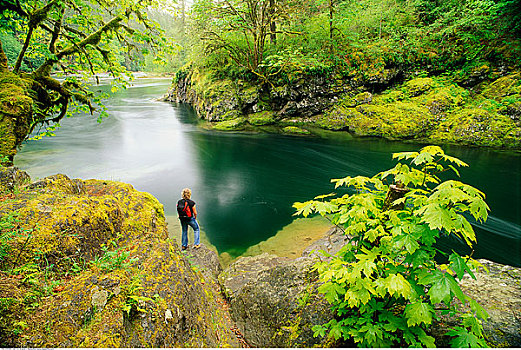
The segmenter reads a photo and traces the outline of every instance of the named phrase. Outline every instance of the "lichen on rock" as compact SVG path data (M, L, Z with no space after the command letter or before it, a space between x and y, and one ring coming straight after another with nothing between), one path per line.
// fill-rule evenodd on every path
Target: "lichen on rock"
M331 345L327 339L314 337L311 328L316 324L323 324L333 317L330 305L316 293L316 282L318 277L312 268L315 260L308 258L288 259L265 253L258 256L240 258L226 269L219 277L230 301L231 313L237 325L251 345L255 347L322 347Z
M9 300L9 307L0 307L0 319L4 322L0 342L2 346L37 347L236 347L240 345L234 333L227 312L219 304L218 285L206 281L201 271L194 269L180 251L176 242L168 238L162 205L151 194L136 191L131 185L110 181L69 179L66 175L55 175L21 187L0 203L0 214L15 215L18 227L7 247L9 254L2 265L7 276L0 284L0 305Z

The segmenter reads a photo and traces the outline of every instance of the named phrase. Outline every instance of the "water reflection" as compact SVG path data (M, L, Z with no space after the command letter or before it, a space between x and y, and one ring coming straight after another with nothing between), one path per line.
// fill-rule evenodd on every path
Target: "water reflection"
M373 176L376 172L392 167L391 153L419 149L418 145L367 139L354 139L344 134L336 134L334 139L305 138L276 135L210 132L198 127L198 120L191 108L153 101L164 93L170 80L139 79L133 87L118 93L107 102L111 116L98 125L93 117L80 116L64 120L56 137L26 144L16 160L17 165L36 178L62 172L71 177L118 180L133 184L136 189L150 192L164 204L166 213L172 216L182 188L190 187L197 203L201 226L211 242L222 252L227 251L234 255L242 253L249 247L267 239L293 220L292 202L310 199L317 195L335 191L329 179L357 175ZM479 232L480 247L474 256L484 255L497 261L520 265L521 155L487 150L446 146L446 152L460 158L470 164L470 168L461 170L463 180L487 193L487 201L492 210L491 219ZM458 243L447 242L448 250Z

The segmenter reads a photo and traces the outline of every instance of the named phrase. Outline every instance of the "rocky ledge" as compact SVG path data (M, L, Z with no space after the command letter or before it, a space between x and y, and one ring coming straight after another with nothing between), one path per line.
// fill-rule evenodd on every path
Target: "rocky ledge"
M345 237L340 230L331 229L322 239L315 242L303 252L303 257L295 259L283 258L268 254L251 257L243 257L234 262L218 277L229 301L232 316L240 330L252 346L263 347L304 347L355 346L348 343L334 343L330 340L313 337L312 325L325 323L334 317L329 305L315 293L318 285L316 273L312 269L321 249L333 254L345 244ZM486 342L492 347L521 347L521 268L502 265L486 260L478 260L484 266L475 274L476 280L466 275L461 283L462 289L485 308L491 317L483 324ZM448 341L443 335L447 328L453 321L442 317L430 330L435 337L438 345L448 346Z
M300 76L282 85L256 85L252 82L213 78L210 72L201 71L194 68L185 68L178 72L171 89L165 97L167 101L188 103L192 105L200 117L210 122L211 127L218 130L249 130L274 131L295 135L323 135L322 129L337 131L346 131L358 136L368 136L431 143L451 143L517 149L521 148L521 72L491 72L487 66L481 73L485 78L471 85L442 76L427 77L401 73L383 74L376 87L369 81L339 77L332 74L328 76L318 75Z
M311 328L316 324L322 324L334 317L329 304L317 293L318 277L312 266L319 257L318 249L334 253L346 242L341 231L332 230L305 250L302 257L291 259L268 254L239 258L223 271L216 253L204 247L181 252L176 241L168 238L162 205L149 194L137 191L127 184L109 181L69 179L66 175L56 175L31 183L28 176L14 168L0 168L0 210L2 242L0 252L0 346L9 347L334 347L355 345L315 337ZM521 269L482 260L484 269L476 274L476 280L466 277L462 282L463 289L486 308L491 317L484 325L486 341L493 347L521 347ZM441 334L451 319L443 319L430 329L433 335ZM445 344L442 336L438 336L439 344Z
M136 191L131 185L110 181L69 179L66 175L54 175L30 184L27 175L13 168L0 168L0 210L2 242L0 252L0 344L4 347L200 347L237 347L241 345L221 298L218 285L206 279L199 269L192 266L175 241L168 238L162 205L150 194Z

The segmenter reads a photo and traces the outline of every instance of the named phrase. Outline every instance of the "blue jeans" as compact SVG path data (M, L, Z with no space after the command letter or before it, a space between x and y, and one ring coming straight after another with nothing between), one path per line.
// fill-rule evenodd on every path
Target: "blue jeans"
M188 225L191 226L194 232L194 245L196 245L200 244L200 233L199 226L195 218L191 217L193 218L185 219L181 219L182 235L182 246L187 247L188 245Z

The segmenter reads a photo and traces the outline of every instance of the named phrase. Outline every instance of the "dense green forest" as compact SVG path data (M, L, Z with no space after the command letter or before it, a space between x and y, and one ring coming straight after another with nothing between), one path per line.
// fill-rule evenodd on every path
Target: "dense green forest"
M465 78L477 70L491 70L501 67L519 66L519 36L521 29L520 2L491 0L463 1L442 0L438 1L373 0L351 1L281 1L267 0L263 1L196 1L193 7L190 25L188 32L191 39L188 57L196 66L214 69L218 76L225 77L259 79L273 82L279 79L291 79L292 75L301 73L318 74L333 71L345 76L375 77L386 68L397 66L421 70L438 74L446 72Z
M348 130L364 135L406 139L427 133L432 142L448 141L514 148L519 146L518 128L512 121L519 121L520 108L518 68L520 64L521 2L517 0L428 1L420 0L329 1L253 0L196 1L192 3L150 0L137 2L4 0L1 7L0 32L2 51L12 72L26 80L23 84L35 103L25 131L17 139L23 139L36 128L44 126L43 133L52 134L53 125L66 115L80 110L98 113L100 119L107 115L100 100L105 96L92 93L85 78L107 72L117 78L113 82L115 90L127 83L126 72L133 71L175 73L177 83L190 75L192 86L200 96L211 96L214 89L220 90L221 99L231 97L222 92L241 85L237 94L248 94L251 86L259 91L257 111L276 112L274 96L260 96L266 91L272 95L280 94L281 89L304 78L324 78L333 83L324 88L343 101L307 113L315 117L313 123L323 128ZM484 87L479 85L509 75L514 74L507 84L514 85L510 93L493 96L493 92L471 103L472 107L484 105L485 112L468 111L462 118L474 121L465 131L482 128L481 119L492 119L490 137L476 141L467 135L454 137L453 133L425 131L424 120L430 119L409 100L428 90L436 92L423 104L434 114L433 109L451 110L467 102ZM373 103L379 110L368 110L357 105L356 93L389 93ZM221 120L248 113L244 108L225 105L214 119ZM421 82L401 95L392 89L416 77L436 78ZM272 121L271 115L262 115L252 125ZM59 83L51 74L66 74L65 80ZM377 116L377 123L359 114ZM396 123L381 118L382 113L390 116ZM394 125L414 124L405 130ZM387 109L390 102L400 102ZM341 121L335 119L335 115L342 115ZM516 131L500 133L499 129ZM402 118L403 113L414 117ZM243 108L236 113L230 110Z
M61 119L78 111L91 113L100 120L109 114L95 86L97 75L111 75L114 92L132 80L131 72L167 73L173 75L171 98L191 103L201 118L209 120L219 130L278 128L284 133L312 134L313 127L392 139L521 149L521 0L196 0L192 3L181 1L31 0L0 0L0 163L11 166L18 147L37 129L50 136ZM442 181L438 175L443 172L459 173L456 167L468 166L462 161L446 154L439 146L427 146L416 152L397 153L393 157L399 161L395 167L371 177L349 177L334 180L337 186L350 186L351 194L331 199L329 194L294 206L304 216L314 213L325 215L348 232L352 240L336 256L315 266L323 283L319 290L334 307L337 316L326 324L313 327L314 335L367 347L435 347L437 340L429 332L440 308L456 322L445 334L446 345L458 347L488 346L483 337L482 321L487 319L486 311L462 291L458 284L465 274L472 276L479 264L475 260L452 253L442 268L434 261L438 236L454 234L471 246L475 241L474 231L464 214L480 222L487 219L488 207L480 190L455 180ZM9 257L10 239L24 243L15 219L10 216L0 221L2 237L1 258ZM0 316L8 318L13 339L23 332L10 317L9 304L1 309ZM2 273L13 273L18 257L6 267ZM127 305L127 318L132 307Z

